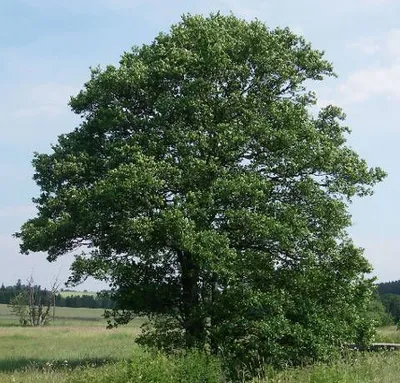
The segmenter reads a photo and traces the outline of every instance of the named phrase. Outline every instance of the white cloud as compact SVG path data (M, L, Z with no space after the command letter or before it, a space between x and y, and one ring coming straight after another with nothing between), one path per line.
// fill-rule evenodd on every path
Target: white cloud
M347 48L351 49L355 49L362 52L363 53L368 54L372 54L376 53L380 51L381 47L377 40L378 39L370 38L364 38L359 41L351 43L347 45Z
M388 56L392 58L400 58L400 29L393 29L387 33L384 37L380 38L376 37L365 37L357 41L349 43L346 48L353 50L357 50L363 53L371 55L378 53L384 56Z
M381 38L368 37L352 43L348 44L348 48L358 50L376 58L377 64L362 68L350 74L345 81L341 83L335 88L325 94L319 105L324 105L331 103L342 105L346 105L363 102L376 97L380 97L389 100L400 100L400 29L394 29Z
M341 101L348 104L353 103L362 102L377 96L382 96L389 100L396 99L400 99L400 64L391 66L360 70L351 74L345 82L339 86L338 91Z

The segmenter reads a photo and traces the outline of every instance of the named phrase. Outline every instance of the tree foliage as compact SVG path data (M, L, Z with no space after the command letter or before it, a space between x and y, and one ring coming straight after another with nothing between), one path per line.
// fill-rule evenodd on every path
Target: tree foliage
M151 44L136 47L122 55L119 65L92 69L90 79L70 103L72 110L83 118L80 126L70 133L61 135L49 154L34 154L35 179L42 193L35 199L39 214L24 224L17 236L22 239L21 252L46 251L50 261L76 249L83 251L73 264L72 283L90 276L110 282L117 308L111 315L117 323L128 322L133 315L149 315L159 323L164 340L189 347L209 345L212 350L253 367L261 360L277 365L326 358L340 342L367 339L370 332L369 323L363 315L370 299L372 282L365 276L371 269L361 250L353 244L345 229L352 223L347 206L354 197L372 194L372 186L384 178L384 171L370 167L346 143L347 127L343 125L344 114L338 107L328 106L315 115L311 110L317 99L305 87L305 82L334 75L332 65L307 42L287 29L269 29L259 21L246 22L233 16L215 14L208 17L187 15L167 33L160 33ZM147 333L143 339L158 340ZM165 326L165 318L170 318L171 327Z
M367 316L375 322L377 326L385 326L392 325L395 319L393 313L388 310L388 304L383 304L383 299L375 292L371 298L370 303L368 307L368 312Z
M388 314L389 313L392 317L396 324L400 321L400 295L389 293L390 294L385 294L380 297L380 299Z
M26 293L25 291L19 293L11 299L8 305L12 314L16 316L17 316L18 319L20 324L24 326L28 324L28 301L29 303L27 291Z

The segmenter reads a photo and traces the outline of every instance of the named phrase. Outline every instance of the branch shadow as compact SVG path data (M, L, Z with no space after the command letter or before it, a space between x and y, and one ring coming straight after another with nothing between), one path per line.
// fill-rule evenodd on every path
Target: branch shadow
M111 358L89 358L65 360L35 359L37 358L11 358L7 359L0 359L0 372L11 372L22 371L31 369L36 370L51 370L55 371L57 370L74 369L80 367L99 367L108 364L119 362L121 359Z

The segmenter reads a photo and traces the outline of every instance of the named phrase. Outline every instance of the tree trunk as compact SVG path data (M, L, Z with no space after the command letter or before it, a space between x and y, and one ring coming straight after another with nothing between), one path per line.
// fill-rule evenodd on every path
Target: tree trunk
M210 340L210 345L211 351L213 354L217 354L218 350L218 345L216 340L213 331L215 328L216 323L215 322L215 308L217 293L217 276L214 272L212 275L211 282L211 302L210 307L211 305L210 316L210 329L211 333Z
M199 298L200 293L199 288L199 268L194 261L190 253L181 251L178 251L178 257L181 267L182 300L181 310L186 341L186 346L190 348L200 344L203 344L205 340L205 326L204 315L201 310Z

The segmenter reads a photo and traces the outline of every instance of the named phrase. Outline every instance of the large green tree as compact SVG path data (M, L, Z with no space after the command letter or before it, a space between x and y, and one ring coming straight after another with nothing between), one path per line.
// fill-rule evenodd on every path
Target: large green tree
M235 17L216 14L208 17L187 15L167 33L159 34L150 45L143 45L123 54L118 66L92 69L91 78L70 102L72 110L83 118L80 126L70 133L61 135L49 154L34 154L35 179L42 192L35 200L39 214L23 225L19 234L22 252L46 251L50 261L79 248L82 252L73 265L72 282L78 282L88 276L108 281L118 308L113 314L118 323L126 322L134 315L151 315L155 321L156 337L145 334L142 340L165 346L209 346L250 365L255 361L298 363L310 358L323 358L340 342L360 339L369 332L363 313L370 299L371 283L365 276L371 267L345 231L352 222L347 207L353 197L371 194L371 187L386 176L379 168L371 169L346 143L348 128L342 125L344 115L338 107L329 106L313 114L317 98L305 88L305 83L333 75L332 66L302 38L285 29L269 29L259 21L246 22Z

